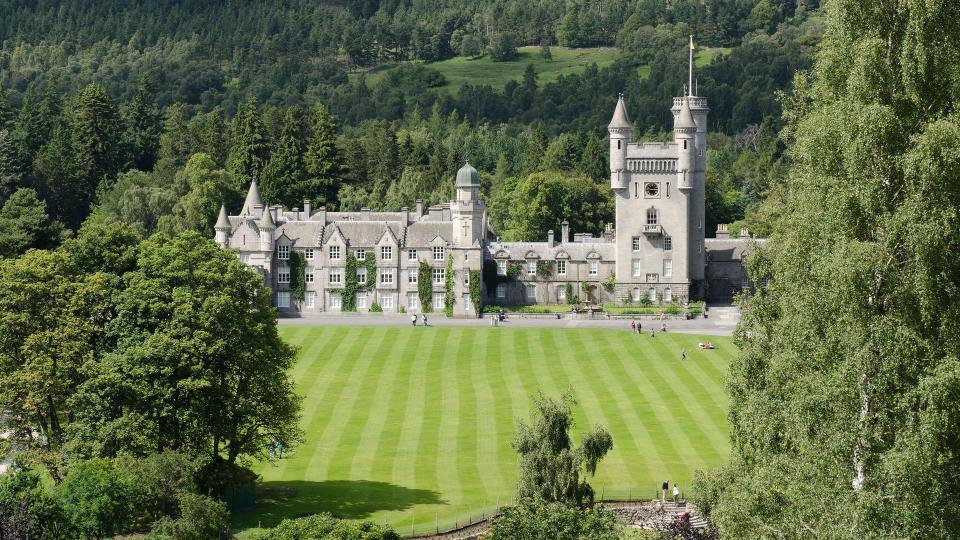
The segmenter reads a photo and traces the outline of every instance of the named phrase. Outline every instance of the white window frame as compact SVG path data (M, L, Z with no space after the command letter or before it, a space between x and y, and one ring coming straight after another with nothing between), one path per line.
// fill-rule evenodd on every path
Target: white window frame
M409 250L408 251L408 260L411 261L415 261L418 259L417 254L417 250L415 249L411 249Z
M304 304L306 309L307 308L311 309L315 308L315 303L316 293L312 291L305 292Z
M432 302L433 308L436 312L445 308L444 301L445 303L445 295L442 293L434 293L432 297Z
M366 282L367 278L367 272L366 268L357 268L356 273L357 282L359 286L363 286Z
M330 269L328 272L328 283L332 285L339 285L343 283L341 270L337 269Z
M667 303L672 302L672 291L670 287L664 289L663 296L663 301Z
M632 277L640 277L642 274L642 261L638 259L633 259L631 262Z
M329 247L329 252L328 256L330 260L340 260L341 256L340 251L340 245L333 245Z
M290 246L281 244L277 246L277 258L280 260L289 260L290 256Z
M659 275L655 273L647 273L645 277L645 281L649 283L655 283L659 282Z
M588 261L588 275L593 276L599 275L598 274L598 267L599 265L597 261L591 260L592 261Z
M289 284L291 279L289 266L285 268L278 268L277 275L277 283L282 284Z
M332 310L334 308L339 309L343 308L342 307L342 299L340 293L335 292L331 292L329 296L329 306Z
M392 260L392 246L381 246L381 260L386 260L384 261Z
M433 258L434 261L440 261L444 260L445 250L444 246L435 246L432 248Z
M290 308L290 303L291 295L289 291L282 291L277 293L277 308Z
M415 268L407 269L408 284L414 285L418 283L418 278L419 270Z
M651 208L646 210L646 225L657 225L659 222L659 213L655 208Z
M527 275L530 276L535 276L537 267L536 260L530 260L528 261L527 262Z
M497 260L497 274L501 276L507 275L507 261L502 259Z
M240 254L239 257L241 263L249 265L250 263L250 255L248 254Z
M672 259L663 259L663 270L662 275L666 278L672 277Z
M419 308L419 297L417 293L412 292L407 294L407 308L412 310Z
M565 260L558 260L556 261L557 267L557 274L562 276L566 276L567 266L567 261Z
M379 274L380 285L394 285L394 273L393 269L380 269Z
M315 277L315 272L313 266L306 266L304 272L304 283L314 283Z
M356 260L360 261L364 261L366 258L366 250L362 248L360 248L355 250L355 256Z
M505 284L498 284L496 287L496 298L501 299L505 298L506 294L506 289Z
M666 237L663 237L663 250L666 251L672 251L672 237L668 236L664 236Z
M528 301L532 300L536 301L536 285L530 284L526 284L526 297Z
M632 246L631 244L632 251L640 251L640 247L641 245L639 236L635 236L633 237L632 238Z
M556 294L558 302L566 301L566 285L557 285L556 288Z
M369 297L367 291L357 291L356 294L356 300L355 305L357 309L368 309L367 301Z
M647 297L650 302L655 303L656 301L656 289L652 287L650 287L647 292Z
M380 304L382 309L389 310L394 310L394 296L391 294L386 294L384 295L380 295L380 300L381 300Z
M432 268L432 283L435 285L443 285L445 281L445 268Z
M304 253L305 260L314 260L314 249L312 248L305 248Z

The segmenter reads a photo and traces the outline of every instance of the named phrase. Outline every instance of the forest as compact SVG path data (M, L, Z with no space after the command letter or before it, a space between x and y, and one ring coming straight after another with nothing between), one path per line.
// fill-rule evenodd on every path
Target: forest
M52 247L89 219L125 222L142 234L196 230L207 235L221 201L234 210L250 179L259 178L265 198L293 208L309 197L316 204L340 209L412 207L417 198L433 203L449 200L452 174L467 160L480 170L494 228L503 238L536 239L567 217L576 229L596 233L613 217L607 188L606 126L618 93L624 92L639 140L669 138L671 97L682 92L686 76L688 35L696 33L698 46L722 51L696 70L697 93L710 97L710 168L708 179L708 231L717 223L749 223L752 231L765 232L767 219L756 210L784 169L779 93L790 87L794 72L808 68L824 23L815 4L794 1L682 2L631 1L521 2L461 0L445 2L297 2L200 4L165 1L143 6L132 2L0 3L5 16L0 30L0 256L14 256L30 247ZM517 46L539 46L539 62L549 62L556 47L608 47L613 61L540 82L534 62L527 65L522 78L494 87L482 80L446 90L444 76L431 62L457 56L517 63ZM556 191L557 208L530 208L544 191Z

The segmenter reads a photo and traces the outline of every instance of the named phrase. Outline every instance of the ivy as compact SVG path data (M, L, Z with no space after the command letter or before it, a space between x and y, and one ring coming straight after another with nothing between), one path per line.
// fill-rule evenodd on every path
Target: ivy
M575 304L579 303L577 298L575 298L574 293L573 285L569 282L565 284L565 291L566 299L568 304Z
M540 279L545 280L549 280L553 275L553 261L548 261L538 260L536 266L536 276Z
M517 279L521 274L523 269L523 265L518 261L508 261L507 266L507 278L512 279Z
M481 279L481 271L477 270L469 270L470 282L470 293L471 301L476 312L477 317L481 316L482 310ZM487 267L485 263L483 267Z
M447 317L452 317L455 300L454 285L454 278L453 255L448 255L447 266L445 274L445 290L444 309Z
M497 266L495 261L491 260L484 260L482 267L482 278L487 291L494 291L497 285L500 281L497 271Z
M429 264L425 261L421 259L419 263L418 274L418 294L422 312L427 313L432 313L432 270Z
M341 293L341 310L345 312L354 312L357 310L356 305L356 294L359 288L356 274L357 272L358 262L353 254L348 251L346 255L346 266L344 280L344 286Z
M602 287L609 293L611 293L614 291L616 283L616 277L615 273L611 273L608 277L603 279L601 282Z
M294 298L299 301L303 300L305 296L305 262L304 255L300 252L292 249L290 253L289 263L291 282L292 294Z
M370 256L365 258L364 262L364 266L366 270L366 280L363 286L367 290L371 290L375 289L377 276L376 256Z

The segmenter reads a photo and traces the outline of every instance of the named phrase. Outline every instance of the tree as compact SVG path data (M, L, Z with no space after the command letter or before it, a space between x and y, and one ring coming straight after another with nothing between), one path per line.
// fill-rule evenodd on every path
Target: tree
M192 493L183 493L178 496L178 517L174 518L165 516L152 525L151 533L164 537L174 538L178 540L204 540L221 537L230 527L230 515L224 503L209 497Z
M254 540L295 540L307 538L333 538L347 540L400 540L401 536L391 528L368 521L358 522L351 520L342 520L334 518L328 514L316 514L307 517L285 519L273 528L255 532L253 536Z
M313 128L312 136L308 145L305 161L306 168L309 178L305 186L296 186L291 190L298 197L312 197L317 199L317 206L325 204L331 204L335 201L338 189L347 171L345 159L336 141L337 126L334 119L322 104L317 104L314 109Z
M94 459L73 464L60 489L60 495L65 513L75 530L85 538L109 538L115 534L125 532L130 525L133 512L134 487L133 480L114 467L110 460Z
M543 163L547 147L547 141L542 124L538 123L528 132L525 157L523 170L527 174L543 170Z
M889 5L883 2L842 0L827 4L828 28L811 74L796 76L793 94L785 98L788 150L794 165L782 185L770 242L750 254L751 279L765 285L748 300L737 336L741 349L730 371L732 454L724 467L698 484L704 503L724 538L798 537L947 538L960 536L960 494L955 488L960 472L960 436L954 426L960 421L960 332L956 326L960 316L960 260L954 255L960 242L960 123L954 107L959 91L950 81L956 76L960 37L960 5L927 3ZM830 504L823 504L823 493L830 493Z
M142 77L133 100L126 109L125 114L126 133L124 137L126 149L129 154L130 166L135 169L148 172L152 170L157 159L160 146L161 122L159 110L152 100L150 83L146 77Z
M517 488L518 498L540 503L552 503L557 502L572 505L592 504L594 491L585 479L581 479L582 471L594 475L598 463L613 447L612 437L601 425L595 425L591 431L585 434L579 447L574 448L569 432L574 424L571 406L577 404L570 393L565 393L558 401L540 394L533 398L534 407L529 424L519 421L512 445L519 455L519 475Z
M280 137L264 170L262 180L259 184L261 193L265 200L283 203L290 207L299 207L302 200L300 193L308 176L304 157L310 135L308 122L301 108L296 106L289 108L284 116Z
M199 153L192 155L183 170L177 173L176 181L185 193L174 205L169 215L161 216L158 222L158 229L172 235L189 230L195 231L206 237L212 238L214 234L213 228L221 203L233 208L238 208L242 201L240 193L235 187L237 183L231 174L221 169L217 169L212 159L206 154Z
M55 220L51 220L47 214L44 202L38 198L34 189L22 188L13 193L0 210L0 257L14 257L32 248L49 249L59 244L66 237L62 224Z
M179 199L178 186L171 186L170 182L156 173L147 173L135 170L119 174L112 188L100 194L98 205L85 223L92 221L103 223L121 223L131 227L142 237L148 236L159 230L163 220L169 219Z
M72 191L75 208L69 215L64 216L70 228L76 228L88 214L90 205L95 200L95 194L101 182L111 185L122 163L121 137L124 130L118 108L102 87L96 84L90 84L83 90L78 98L72 126L72 147L74 162L74 185Z
M508 191L509 205L504 209L498 195L491 205L498 218L505 211L508 215L502 234L505 239L521 241L533 241L544 238L549 230L557 231L564 220L569 221L572 230L600 234L604 229L605 224L611 222L614 216L613 202L608 189L585 177L552 172L533 173L520 180L512 191Z
M249 270L235 255L193 231L171 238L157 234L142 244L136 269L124 276L128 287L116 295L116 315L106 327L117 343L110 353L94 360L85 371L89 377L82 383L75 398L77 419L72 450L76 454L111 456L123 451L138 455L169 449L206 454L212 460L233 463L242 456L264 457L269 442L279 440L292 449L300 438L298 425L299 402L287 373L296 352L279 339L269 291L261 276Z
M4 129L0 129L0 205L21 185L22 179L22 171L17 156L16 144L12 136L8 130Z
M609 177L608 153L602 146L596 137L589 136L577 169L585 175L597 182L602 183Z
M0 538L15 540L27 540L31 538L63 538L71 532L58 499L41 484L40 473L34 470L25 470L14 464L10 471L0 477Z
M517 42L516 37L512 32L506 31L502 31L495 34L492 38L491 44L489 48L491 59L498 62L513 60L517 55Z
M568 133L563 133L554 139L547 148L546 152L543 159L543 167L548 170L567 172L573 171L576 167L579 161L578 150L572 135Z
M601 540L617 540L621 538L622 532L616 515L600 506L588 509L583 509L558 503L536 503L529 501L523 501L518 504L501 508L498 515L491 522L488 538L492 540L506 540L522 538L534 538L548 540L582 539Z
M142 237L133 226L108 220L100 221L89 219L81 227L76 236L64 242L59 250L70 256L75 267L80 273L89 274L102 272L118 278L135 268L139 247Z
M0 86L0 130L8 130L12 128L15 115L9 103L9 98L7 92Z
M227 160L227 169L234 177L237 183L236 187L240 189L249 184L253 178L259 176L269 156L269 148L266 135L266 130L259 112L256 99L251 95L239 108L230 125L229 136L229 152Z

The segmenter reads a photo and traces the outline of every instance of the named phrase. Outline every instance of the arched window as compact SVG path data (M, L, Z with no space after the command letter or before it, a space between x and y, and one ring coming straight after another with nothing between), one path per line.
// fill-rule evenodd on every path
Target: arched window
M631 299L634 301L639 301L641 297L640 289L638 288L634 288L632 292Z
M651 303L655 303L656 301L656 292L655 288L651 287L652 288L649 288L647 292L648 294L648 298Z
M666 288L663 294L663 298L664 302L671 302L672 300L672 292L670 288Z
M647 211L647 225L658 225L658 214L656 208L649 208Z

